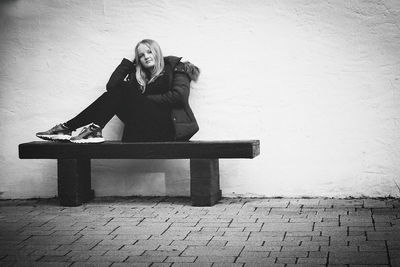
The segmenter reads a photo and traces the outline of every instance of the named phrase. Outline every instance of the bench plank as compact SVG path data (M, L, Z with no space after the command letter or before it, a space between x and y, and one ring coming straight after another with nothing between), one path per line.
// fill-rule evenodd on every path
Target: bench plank
M260 154L259 140L247 140L245 141L200 141L178 142L157 142L135 143L130 143L118 141L109 141L99 144L77 144L66 142L34 141L36 142L23 143L19 145L19 157L22 159L63 159L72 158L109 159L187 159L234 158L253 158Z

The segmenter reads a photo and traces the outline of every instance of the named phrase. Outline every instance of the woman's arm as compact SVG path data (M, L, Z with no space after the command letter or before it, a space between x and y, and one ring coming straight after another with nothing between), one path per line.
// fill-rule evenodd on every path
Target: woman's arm
M185 105L188 101L190 90L190 79L186 73L187 72L175 71L173 76L173 80L171 90L166 93L162 94L149 95L145 96L150 100L161 105L164 105L172 107L181 107Z
M114 89L114 88L119 86L124 80L126 76L130 73L134 72L134 64L129 60L125 58L124 58L117 68L115 69L106 85L106 90L109 91Z

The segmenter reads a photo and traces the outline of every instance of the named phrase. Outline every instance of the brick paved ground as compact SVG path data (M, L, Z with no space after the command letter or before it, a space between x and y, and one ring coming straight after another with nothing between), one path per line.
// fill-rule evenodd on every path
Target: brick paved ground
M58 206L56 200L0 201L0 266L215 266L362 266L400 266L400 200L353 199L349 200L319 199L223 199L220 204L210 207L192 207L187 199L167 198L112 198L110 199L99 199L81 207L67 208Z

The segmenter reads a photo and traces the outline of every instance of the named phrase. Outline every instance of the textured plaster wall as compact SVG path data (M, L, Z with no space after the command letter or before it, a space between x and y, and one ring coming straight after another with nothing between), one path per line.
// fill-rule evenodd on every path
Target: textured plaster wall
M9 0L0 2L0 170L0 198L48 197L56 195L56 160L19 160L17 152L18 143L36 140L34 133L46 129L75 115L103 92L109 76L123 57L132 58L134 44L145 37L159 41L165 54L183 56L203 69L200 81L192 86L191 103L201 128L195 139L261 139L261 155L253 160L220 160L221 184L224 195L267 196L326 196L330 197L361 196L400 196L400 157L400 2L396 0L359 0L341 1L315 0L251 1L229 0L202 1L172 0L103 1L53 0ZM189 161L182 160L93 160L93 187L98 195L164 195L189 196ZM121 135L122 123L115 117L103 132L107 139L118 139Z

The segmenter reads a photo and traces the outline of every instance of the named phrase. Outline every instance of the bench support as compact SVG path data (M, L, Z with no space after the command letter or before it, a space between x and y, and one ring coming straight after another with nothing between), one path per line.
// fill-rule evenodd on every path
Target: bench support
M91 165L90 159L58 159L58 196L60 200L60 204L63 206L78 206L94 198L94 192L91 188Z
M78 206L94 198L94 192L91 188L91 164L90 159L58 159L58 195L61 206ZM190 159L190 165L191 185L190 187L191 199L193 206L211 206L217 203L221 198L221 193L219 179L219 159Z
M217 203L221 198L221 193L219 179L219 159L190 159L190 166L191 184L190 188L192 204L194 206L211 206Z

